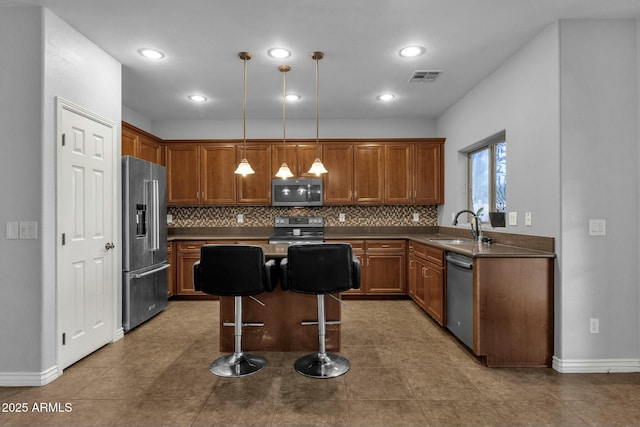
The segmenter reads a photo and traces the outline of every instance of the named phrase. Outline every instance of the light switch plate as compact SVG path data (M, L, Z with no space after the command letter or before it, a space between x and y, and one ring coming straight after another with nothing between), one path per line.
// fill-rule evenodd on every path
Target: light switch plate
M516 226L517 224L517 212L509 212L508 215L508 225L512 226Z
M6 239L9 240L17 240L19 237L19 222L16 221L6 222Z
M33 221L19 221L19 239L24 239L28 240L33 239L37 239L37 222Z
M604 219L590 219L589 222L589 235L594 236L605 236L606 234L606 220Z

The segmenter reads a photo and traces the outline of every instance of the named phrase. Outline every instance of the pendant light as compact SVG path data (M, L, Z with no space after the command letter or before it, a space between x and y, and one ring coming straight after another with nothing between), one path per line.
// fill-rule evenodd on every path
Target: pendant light
M239 52L238 56L243 60L244 66L243 94L243 156L241 161L235 171L235 174L241 174L243 177L249 174L254 174L255 172L251 166L246 158L246 92L247 70L247 61L251 59L252 57L251 53L247 52Z
M318 88L319 84L318 69L318 61L322 59L325 53L316 51L311 53L311 57L315 60L316 66L316 158L313 162L310 169L309 169L308 173L317 175L318 176L321 174L328 173L320 158L319 153L319 103Z
M290 71L291 67L287 65L281 65L277 68L283 73L283 162L275 176L284 179L294 176L286 163L286 73Z

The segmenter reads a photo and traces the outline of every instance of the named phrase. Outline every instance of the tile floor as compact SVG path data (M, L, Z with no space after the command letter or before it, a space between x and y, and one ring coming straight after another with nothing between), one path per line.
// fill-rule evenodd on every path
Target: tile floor
M446 331L438 326L410 301L350 301L343 308L343 354L351 360L351 371L339 378L327 380L309 379L296 373L291 365L303 353L265 353L269 366L255 375L239 379L221 379L208 372L209 363L218 355L218 303L214 301L171 301L166 311L128 334L120 341L106 346L65 370L63 376L46 386L30 388L0 388L0 401L5 411L10 403L27 403L28 413L0 413L0 425L123 426L411 426L585 426L640 425L640 374L560 374L550 369L486 369ZM46 413L33 412L33 404L69 405L70 412Z

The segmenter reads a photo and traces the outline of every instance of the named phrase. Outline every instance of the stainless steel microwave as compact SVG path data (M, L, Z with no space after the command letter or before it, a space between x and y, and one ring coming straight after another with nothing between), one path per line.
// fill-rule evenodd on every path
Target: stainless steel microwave
M323 206L323 180L320 178L298 178L288 179L272 178L272 206L292 206L296 207L311 206Z

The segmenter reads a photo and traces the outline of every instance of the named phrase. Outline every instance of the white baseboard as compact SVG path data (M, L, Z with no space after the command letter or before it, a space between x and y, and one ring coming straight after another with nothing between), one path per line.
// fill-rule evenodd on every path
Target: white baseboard
M42 386L47 384L58 378L62 374L59 371L57 366L54 366L42 372L0 372L0 386L7 387L11 387Z
M124 331L123 327L121 327L117 329L114 334L113 341L111 342L115 342L118 341L124 337Z
M579 359L571 360L567 359L563 360L553 356L552 368L557 371L563 373L612 373L635 372L640 372L640 359Z

